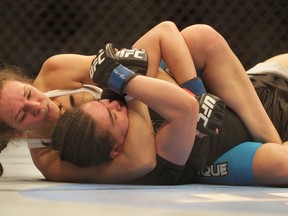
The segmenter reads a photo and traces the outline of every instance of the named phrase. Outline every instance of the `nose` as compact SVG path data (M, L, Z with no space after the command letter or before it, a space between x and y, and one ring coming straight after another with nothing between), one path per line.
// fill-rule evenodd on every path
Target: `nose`
M113 110L121 111L121 106L119 102L115 100L114 100L110 102L109 101L108 108L111 108L109 109Z
M26 101L24 105L23 109L25 112L29 112L34 116L38 115L41 110L41 106L40 102L32 101Z

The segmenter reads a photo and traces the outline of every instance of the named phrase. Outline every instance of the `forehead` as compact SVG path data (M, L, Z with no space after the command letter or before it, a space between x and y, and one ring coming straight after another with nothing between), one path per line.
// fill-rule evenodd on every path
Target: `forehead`
M15 90L19 89L23 89L24 86L29 84L25 84L21 82L12 80L9 80L5 82L3 88L4 89L13 89Z
M5 101L14 99L15 100L20 97L23 93L25 85L26 84L16 81L10 81L10 80L5 82L2 89L1 90L1 98L0 103L3 103Z
M23 97L23 91L25 84L17 81L7 81L4 85L2 90L1 92L0 105L1 103L0 109L1 113L0 114L1 119L5 121L6 122L10 122L20 105L21 97L22 95Z
M88 102L80 106L82 110L83 110L91 115L95 116L99 115L99 116L104 114L107 113L108 113L106 108L103 104L98 101L90 101L92 102Z
M107 110L106 106L98 101L94 101L86 103L80 107L83 110L91 116L98 126L97 125L98 130L110 128L111 124L112 124L111 121L108 110Z

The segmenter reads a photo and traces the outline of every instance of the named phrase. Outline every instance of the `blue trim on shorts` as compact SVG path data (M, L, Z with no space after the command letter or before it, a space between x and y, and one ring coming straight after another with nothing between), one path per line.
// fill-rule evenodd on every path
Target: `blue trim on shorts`
M254 156L257 150L262 144L257 142L245 142L238 145L233 148L225 153L219 158L210 166L198 173L197 177L193 178L193 182L200 183L214 184L229 185L240 185L253 186L258 185L253 175L252 170L252 164Z

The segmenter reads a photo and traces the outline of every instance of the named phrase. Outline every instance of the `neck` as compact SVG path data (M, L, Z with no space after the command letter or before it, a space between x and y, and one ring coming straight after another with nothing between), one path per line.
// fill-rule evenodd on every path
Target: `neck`
M53 127L48 128L42 129L38 131L26 131L24 132L28 139L30 138L31 139L40 139L51 138L52 136Z

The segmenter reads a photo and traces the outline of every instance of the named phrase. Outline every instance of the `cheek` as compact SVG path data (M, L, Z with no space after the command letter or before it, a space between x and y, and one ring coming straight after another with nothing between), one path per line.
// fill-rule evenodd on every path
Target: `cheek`
M119 119L121 121L118 121L118 126L120 129L122 134L126 135L126 134L128 130L129 121L127 116L123 116L123 118Z
M95 119L94 117L94 119L96 124L96 130L99 131L103 131L101 132L109 130L110 127L108 123L106 123L110 121L109 120L106 116L97 116L99 117Z

